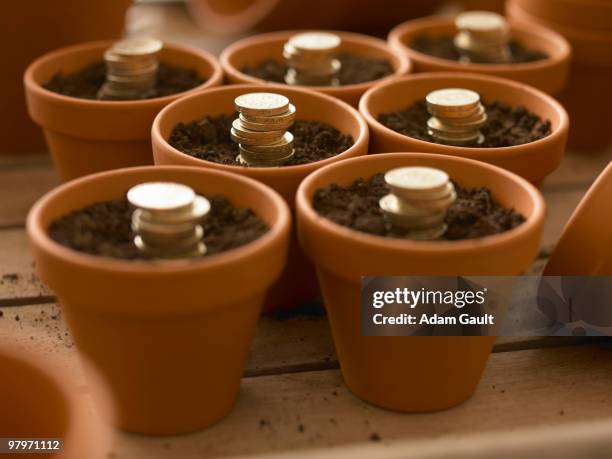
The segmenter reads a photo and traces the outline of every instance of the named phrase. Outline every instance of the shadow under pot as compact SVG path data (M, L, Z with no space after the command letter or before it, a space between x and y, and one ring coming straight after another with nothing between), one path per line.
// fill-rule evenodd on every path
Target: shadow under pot
M39 277L56 293L77 346L99 369L108 382L117 405L117 425L127 430L146 434L167 435L195 431L216 422L229 412L238 394L242 374L266 291L277 278L285 263L290 224L290 213L282 198L271 189L251 179L220 171L180 167L140 167L100 173L69 182L53 190L36 203L28 217L27 228ZM201 223L208 252L204 255L172 260L147 257L136 246L133 223L135 215L126 200L126 193L140 183L170 181L192 188L195 193L211 200L210 212ZM250 230L243 223L254 218L266 229L256 237L239 239ZM232 218L232 234L227 234L229 223L223 218Z
M452 41L458 31L454 17L429 17L409 21L395 27L388 35L388 42L392 48L407 56L413 64L416 73L435 72L460 72L484 74L506 78L528 84L549 94L556 95L564 88L568 77L571 50L567 41L559 34L544 27L510 24L510 40L509 45L512 57L510 63L491 63L463 62L459 60L461 56Z
M338 36L341 40L337 55L342 66L338 76L339 80L338 85L295 86L308 88L340 99L356 107L362 94L368 89L378 82L409 73L411 69L411 63L406 57L393 50L385 41L365 35L336 31L323 31ZM244 83L259 84L266 83L285 84L285 76L289 67L283 53L283 47L290 38L306 31L296 30L268 33L246 38L233 43L222 52L220 60L229 82L233 84Z
M532 87L506 79L482 75L471 75L459 73L434 73L409 76L376 86L364 95L360 103L360 111L367 121L371 131L371 151L378 153L398 151L411 152L428 152L475 159L507 169L539 186L558 166L564 155L569 123L567 114L561 105L551 97ZM462 145L441 143L432 136L428 126L431 110L425 99L432 92L451 88L461 88L476 93L487 115L487 119L480 128L482 143L469 143Z
M187 93L199 91L222 84L223 73L216 59L204 50L165 43L158 56L160 68L157 74L157 88L164 96L133 100L97 100L96 93L105 81L104 52L113 45L113 41L101 41L82 44L58 50L47 54L34 61L25 72L24 79L28 109L31 118L43 129L48 146L61 179L65 181L96 172L126 167L152 164L150 144L150 128L154 118L163 107Z
M367 154L368 142L368 131L366 123L356 110L344 102L329 96L302 89L268 85L232 85L207 91L184 98L166 107L155 120L152 131L154 160L156 165L180 165L219 170L240 174L257 180L269 186L281 194L290 207L294 208L295 194L301 181L312 172L326 165L348 158ZM288 129L294 134L295 159L294 164L277 167L246 167L236 161L240 148L230 137L231 124L236 117L234 101L240 95L258 92L271 92L287 97L296 110L294 125ZM281 277L271 290L265 304L265 311L291 308L318 296L318 287L313 266L300 249L294 232L292 232L287 265Z
M26 350L9 343L7 335L0 338L0 395L4 414L0 418L0 435L7 440L46 439L37 446L41 453L29 452L27 456L31 458L39 458L60 457L68 459L77 459L85 457L99 459L105 458L111 446L111 429L98 417L98 413L107 420L113 418L112 406L104 385L94 369L86 364L86 370L91 379L87 392L96 394L98 403L96 413L91 410L89 398L78 389L75 384L76 376L72 372L58 371L59 363L49 357L48 353L34 347ZM23 456L5 451L10 458ZM14 451L23 452L23 449L15 447ZM11 447L4 441L3 447ZM61 440L61 445L55 442Z
M537 255L544 221L545 204L539 192L525 180L503 169L470 159L422 153L390 153L352 159L325 167L309 176L300 186L297 196L297 214L300 243L315 263L344 379L348 387L359 397L378 406L396 411L423 412L445 409L463 402L473 394L478 384L495 340L494 336L364 336L361 331L360 296L362 276L471 276L518 275L526 271ZM381 174L402 167L429 167L446 172L455 185L468 190L486 187L496 204L523 216L518 225L499 233L473 239L417 241L395 236L370 234L331 220L329 208L321 207L319 201L328 199L330 189L348 188L359 179L364 180L355 186L362 188ZM370 198L362 201L361 209L366 209L373 193L366 193Z
M569 140L570 147L588 150L604 148L612 143L612 120L607 109L612 103L612 92L608 89L612 76L612 5L608 2L593 2L560 0L556 1L536 0L527 2L514 0L506 2L506 10L509 20L514 24L529 28L547 27L562 35L572 47L572 61L568 83L564 91L559 95L559 99L572 118Z

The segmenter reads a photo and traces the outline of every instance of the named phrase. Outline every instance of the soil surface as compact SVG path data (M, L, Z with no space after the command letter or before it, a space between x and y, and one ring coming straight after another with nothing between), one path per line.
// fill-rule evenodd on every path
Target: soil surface
M189 123L180 123L172 131L169 142L173 147L185 153L200 159L222 164L244 166L236 160L239 153L238 144L233 141L230 136L231 125L237 114L206 117L207 118ZM289 130L294 136L294 157L282 166L299 165L319 161L340 154L352 146L354 142L352 136L342 134L335 128L325 123L318 122L297 120Z
M134 234L131 228L131 215L133 210L127 200L123 199L96 203L55 220L49 227L49 234L52 239L69 248L85 253L123 259L147 259L146 255L140 252L133 242ZM211 205L210 212L202 224L207 252L204 256L212 255L239 247L255 240L267 232L269 227L249 209L234 207L224 196L214 196L209 198Z
M340 85L346 85L357 84L377 80L390 75L394 73L394 69L389 61L385 59L380 59L345 53L337 56L342 65L338 77ZM289 67L283 62L276 61L272 59L267 59L253 66L245 66L239 70L243 73L258 78L269 81L281 83L285 83L284 77Z
M347 188L332 184L316 190L313 200L313 207L321 215L336 223L358 231L384 237L408 239L406 233L393 228L379 206L379 200L390 191L384 181L384 174L377 174L367 180L359 179ZM455 240L472 239L505 232L522 224L525 220L523 216L512 209L505 208L494 201L488 188L466 189L454 182L457 199L448 210L446 218L447 231L440 239L447 240Z
M511 106L498 101L488 102L483 101L488 119L480 131L484 136L484 143L478 144L464 145L470 147L494 148L519 145L529 143L545 137L551 134L552 130L550 121L542 119L522 106ZM410 137L434 143L440 143L427 133L427 121L431 116L428 112L425 100L421 100L405 110L391 113L379 114L378 121L390 129Z
M458 61L461 56L453 42L453 37L432 37L424 35L415 39L409 46L419 52L435 57L451 60ZM510 63L527 63L546 59L550 57L543 52L527 48L518 41L512 40L509 44L511 55ZM486 62L480 62L476 61L475 63L488 63Z
M104 83L106 78L106 69L104 61L100 61L74 73L68 74L59 73L53 76L44 86L48 90L67 96L86 99L98 99L97 93ZM161 63L158 68L157 83L153 91L145 97L145 99L168 96L189 90L205 82L195 70L177 67Z

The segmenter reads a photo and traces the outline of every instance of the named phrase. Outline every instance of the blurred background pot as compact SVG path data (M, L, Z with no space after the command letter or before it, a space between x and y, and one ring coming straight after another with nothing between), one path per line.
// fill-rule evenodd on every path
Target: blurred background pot
M474 75L462 73L427 73L408 76L375 86L364 95L360 102L360 109L371 129L371 151L376 152L410 151L429 152L475 159L507 169L538 185L559 166L564 154L569 124L568 116L562 106L553 98L534 88L511 80L483 75ZM409 137L387 127L378 121L379 114L404 110L415 102L424 98L429 92L444 88L462 88L474 90L486 101L500 101L513 106L523 106L545 120L550 120L552 127L552 133L546 137L530 143L515 146L494 148L473 148L438 144Z
M283 62L284 58L282 54L283 46L291 36L304 31L294 30L263 34L245 38L234 43L224 50L220 56L220 60L229 82L234 84L239 83L264 84L265 80L244 73L240 70L246 66L253 66L267 59ZM309 89L336 97L356 107L362 94L368 89L379 82L389 80L395 76L404 75L410 72L411 66L410 61L405 57L391 49L383 40L364 35L346 32L330 31L341 37L342 41L339 52L348 52L358 55L388 59L396 73L381 79L363 83L339 86L310 86L301 88Z
M290 225L290 213L283 199L271 189L253 180L221 171L179 167L140 167L100 173L72 181L53 190L36 203L28 217L27 228L39 277L56 293L78 349L93 361L107 380L117 403L118 425L131 431L149 434L177 434L201 429L222 418L229 412L238 394L242 374L266 291L280 273L285 263ZM96 202L124 198L128 189L137 184L151 181L172 181L186 184L203 196L223 195L236 206L250 208L271 228L262 237L242 247L200 259L177 260L164 263L114 259L77 252L55 242L46 234L50 223L59 217Z
M247 176L266 184L281 194L290 207L294 207L295 193L301 181L312 172L330 163L341 161L347 158L367 154L369 137L366 123L356 110L347 104L335 98L307 90L278 85L234 85L210 90L183 98L162 110L154 122L152 133L155 165L179 165L221 170ZM234 113L234 99L242 93L268 91L285 95L297 108L296 119L319 121L329 124L343 133L352 135L354 142L353 146L337 156L308 164L279 167L249 167L226 165L200 159L177 150L168 143L172 130L181 122L189 122L201 119L206 116L215 116ZM300 249L294 232L292 232L288 262L282 276L271 290L266 302L266 310L295 307L302 302L316 297L318 290L316 278L313 267Z
M564 87L568 76L571 50L567 41L558 33L540 26L511 25L511 37L530 49L540 51L548 55L548 59L526 63L500 64L468 64L432 56L413 49L411 45L416 39L423 36L432 37L445 37L454 36L456 32L454 17L430 17L408 21L392 29L388 37L388 41L393 48L405 54L413 64L415 73L449 71L485 74L507 78L528 84L552 95L558 94Z
M50 53L38 59L29 66L24 77L28 109L33 120L43 128L48 146L61 179L65 181L96 172L125 167L153 164L150 142L150 129L154 118L163 107L187 93L196 92L221 84L223 79L221 67L215 58L203 50L166 43L158 56L161 62L196 70L206 82L189 91L173 95L151 99L131 101L106 101L83 99L65 96L46 89L42 86L58 72L67 73L74 72L102 59L103 53L113 42L107 41L76 45Z
M2 70L0 74L0 135L3 140L0 153L42 152L45 148L43 138L39 130L27 115L22 78L23 73L30 62L37 57L51 50L86 41L119 38L123 30L125 14L132 0L54 0L52 8L45 3L24 1L5 1L0 19L0 47L3 58Z
M30 458L49 458L80 459L84 457L98 459L106 457L111 445L111 431L91 409L90 400L77 385L78 376L64 368L58 372L59 365L46 352L42 353L36 348L26 350L11 344L7 336L3 336L0 340L0 400L2 407L0 418L0 437L18 439L60 439L64 440L63 453L26 454ZM105 387L93 368L87 367L90 378L89 393L95 393L98 411L106 418L112 418L113 409ZM23 457L23 454L2 455L11 458Z
M612 2L589 0L582 1L563 0L508 0L506 7L508 17L513 23L529 27L549 27L564 36L572 46L573 54L569 80L565 91L558 97L567 109L572 119L572 127L570 131L569 144L578 149L595 149L604 148L612 142L612 119L607 108L612 104L612 93L609 89L612 74Z
M204 30L212 33L230 35L244 33L251 30L264 31L305 28L314 29L339 29L360 31L372 33L384 32L400 21L429 14L443 1L439 0L424 0L407 2L399 2L395 0L380 0L376 2L369 0L312 0L305 2L298 0L188 0L188 4L194 18Z
M361 335L360 286L362 276L426 275L517 275L525 271L537 256L544 221L545 203L539 192L525 180L500 168L465 158L419 153L394 153L355 158L329 165L310 175L300 186L296 198L299 238L305 252L315 263L344 379L349 388L360 398L387 409L412 412L433 411L451 407L469 398L476 388L496 337L476 336L442 337L374 337ZM346 187L359 178L368 178L375 174L405 166L424 166L442 169L464 187L488 187L497 201L504 206L513 208L525 216L526 220L522 225L504 233L478 239L458 241L412 241L381 237L359 232L337 224L319 215L311 206L315 190L333 183Z

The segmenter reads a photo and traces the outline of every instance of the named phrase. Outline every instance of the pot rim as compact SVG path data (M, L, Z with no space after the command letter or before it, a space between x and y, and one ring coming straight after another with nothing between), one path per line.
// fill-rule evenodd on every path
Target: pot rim
M411 72L413 67L411 60L406 56L391 47L385 40L363 34L351 32L325 29L325 32L333 33L339 35L343 41L365 44L377 48L383 53L394 56L399 61L399 66L392 74L379 79L361 83L338 86L313 86L289 85L273 82L248 75L242 72L233 65L232 60L235 52L256 45L276 42L280 40L286 40L291 36L305 32L313 31L313 29L296 29L271 32L256 35L243 38L233 43L223 50L219 58L223 69L228 75L249 81L254 84L271 84L296 88L307 89L325 93L332 93L340 96L355 92L364 91L373 85Z
M202 268L213 269L242 258L250 257L274 244L276 240L290 230L291 218L288 206L278 193L269 187L249 177L213 169L182 166L141 166L101 172L83 177L62 184L45 195L35 203L28 214L26 225L27 232L32 243L51 256L90 270L112 272L121 272L142 275L164 273L180 274ZM266 233L255 240L240 247L194 260L181 260L159 263L143 260L125 260L104 256L88 254L64 246L51 239L41 221L41 213L51 202L62 199L65 194L77 192L84 183L93 181L104 182L121 175L132 175L136 176L154 170L158 172L165 171L170 179L174 173L190 172L205 175L215 175L223 177L230 182L241 182L251 188L254 193L259 193L275 207L278 217Z
M224 75L221 65L213 55L204 50L191 46L177 44L169 42L164 42L164 49L173 52L178 51L190 54L207 62L212 68L212 74L201 84L186 91L161 97L139 100L112 101L94 100L68 96L45 89L33 76L39 68L67 55L100 49L101 51L117 41L115 40L98 40L65 47L45 54L38 58L29 65L24 73L23 80L25 88L37 97L55 101L59 103L74 105L84 108L106 109L131 107L140 108L154 108L160 105L165 105L176 99L195 92L199 92L209 87L222 84Z
M432 143L404 135L385 126L376 119L371 112L369 107L371 100L377 96L379 92L390 86L399 85L413 81L428 80L436 80L442 78L448 78L458 80L485 81L514 92L523 91L529 93L531 98L540 100L553 109L559 118L559 125L548 136L525 144L503 147L493 147L479 148L447 145L441 144L432 144L443 154L457 154L457 152L468 154L475 158L493 158L498 159L531 154L530 149L537 147L545 148L557 142L569 130L569 117L564 107L551 96L529 85L505 78L490 75L455 72L429 72L427 73L407 75L385 83L381 83L371 88L362 96L359 106L359 110L366 120L371 129L380 131L382 134L391 136L395 141L403 142L407 140L415 144L414 148L417 149L422 146L430 149Z
M422 62L427 65L446 66L455 66L459 69L463 66L477 73L485 73L493 71L500 73L521 71L525 72L539 70L549 67L553 67L565 61L570 59L572 53L570 44L562 35L550 29L542 27L530 28L516 23L508 22L512 32L517 32L522 36L530 36L536 39L554 43L556 52L544 59L532 62L505 64L472 63L465 65L452 60L432 56L414 49L404 43L404 38L407 33L420 31L425 32L431 28L452 26L455 16L447 17L437 17L433 16L406 21L394 27L388 34L388 41L391 46L406 53L411 59Z
M61 364L57 358L47 356L43 359L38 346L31 348L26 348L7 341L7 337L1 337L0 342L0 361L4 357L14 360L35 371L38 377L47 378L66 402L68 419L65 433L62 457L78 457L82 455L85 448L91 448L91 441L95 441L99 446L110 447L113 434L110 424L114 422L116 416L116 412L109 387L95 366L84 355L79 355L79 364L87 374L86 384L89 390L88 398L93 396L96 410L92 413L89 407L84 406L83 395L78 395L75 381L70 378L75 376L75 370L57 372L57 366Z
M496 166L469 158L428 153L410 152L393 152L352 158L325 167L311 174L300 184L296 196L296 206L300 217L309 220L324 231L330 233L336 238L350 238L361 244L369 245L377 249L398 250L410 252L431 253L441 254L451 251L456 253L467 252L471 250L486 248L506 243L515 238L519 238L526 235L543 222L545 214L545 205L543 197L533 185L521 177L511 172ZM533 209L531 213L522 224L510 230L501 233L478 238L453 241L419 241L405 240L374 235L352 229L336 223L317 213L312 206L312 195L314 191L314 183L321 177L333 174L335 170L359 163L371 161L375 162L387 158L407 159L411 158L434 159L458 163L468 164L472 167L487 169L496 174L503 175L514 182L528 193L532 201Z
M290 172L307 174L325 165L336 161L367 145L369 138L369 131L367 123L356 109L340 99L302 87L294 87L277 84L238 84L212 88L208 90L181 98L163 108L156 117L152 126L151 136L153 142L165 147L168 154L188 161L195 167L201 167L208 164L212 165L217 169L240 174L246 170L251 177L256 178L273 175L279 176ZM255 167L247 168L243 166L222 164L194 157L175 148L162 136L160 126L167 113L172 111L181 106L200 102L196 99L204 99L210 94L214 94L222 92L233 92L239 90L249 91L254 90L268 92L276 88L285 91L301 93L319 100L323 103L329 103L335 105L357 121L359 128L359 135L354 141L353 145L346 150L332 157L305 164L276 167Z

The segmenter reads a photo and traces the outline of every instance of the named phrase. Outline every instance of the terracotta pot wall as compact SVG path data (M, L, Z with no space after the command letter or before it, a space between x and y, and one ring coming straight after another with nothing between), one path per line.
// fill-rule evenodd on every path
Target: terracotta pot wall
M85 41L116 38L120 37L123 29L124 15L132 0L54 0L52 4L42 1L11 1L3 1L3 10L0 16L0 51L3 57L3 64L0 76L0 135L2 142L0 153L13 153L35 151L44 151L45 147L41 131L29 118L26 111L22 75L29 63L37 57L51 50Z

